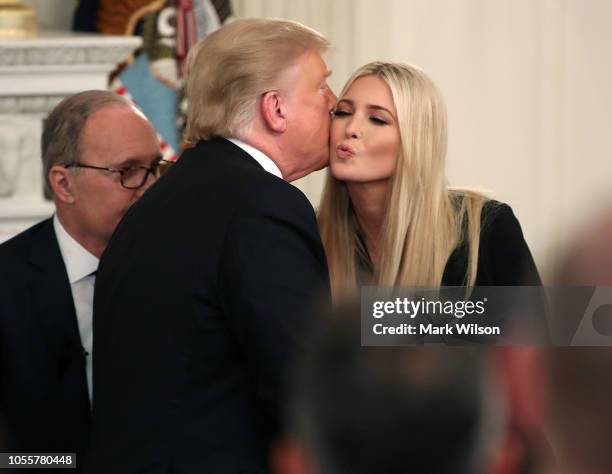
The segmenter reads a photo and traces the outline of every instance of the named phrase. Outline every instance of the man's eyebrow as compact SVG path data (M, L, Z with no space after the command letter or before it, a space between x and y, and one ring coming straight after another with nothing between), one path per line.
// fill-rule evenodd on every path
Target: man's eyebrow
M331 76L333 72L332 70L327 70L325 74L325 78L327 78Z
M115 167L120 168L125 168L135 166L143 166L143 159L135 157L130 157L118 163ZM157 163L163 159L163 154L157 154L150 163Z

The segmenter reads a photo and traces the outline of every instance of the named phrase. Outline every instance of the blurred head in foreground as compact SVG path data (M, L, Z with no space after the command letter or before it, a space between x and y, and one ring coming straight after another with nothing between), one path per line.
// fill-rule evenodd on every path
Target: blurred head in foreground
M545 356L546 378L545 402L546 426L559 469L558 473L605 474L612 472L612 451L609 444L612 439L612 408L609 403L612 398L612 351L608 348L594 348L577 347L556 349L547 352Z
M485 352L469 348L361 347L358 308L345 308L335 318L324 323L315 333L299 367L289 411L289 438L279 445L273 456L277 474L345 474L396 473L478 473L491 472L492 450L497 443L501 422L496 402L490 387Z
M609 347L568 347L548 350L543 358L545 372L544 413L547 430L561 473L602 474L612 472L612 451L610 447L612 435L612 352ZM562 285L601 287L612 287L612 213L609 208L606 213L597 217L573 243L562 260L556 283ZM579 309L580 324L591 321L594 330L605 336L611 323L612 315L610 301L604 301L597 297L601 304L597 310L589 309L596 300L586 301ZM595 320L597 314L599 321Z

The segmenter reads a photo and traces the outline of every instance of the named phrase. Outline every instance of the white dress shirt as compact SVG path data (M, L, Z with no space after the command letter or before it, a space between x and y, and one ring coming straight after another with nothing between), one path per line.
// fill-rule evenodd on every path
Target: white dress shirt
M86 351L86 373L90 403L92 398L92 349L93 333L92 322L95 275L93 273L97 271L99 263L99 259L84 248L64 229L56 214L53 219L53 223L60 250L66 269L71 288L77 319L82 348Z
M234 138L228 138L228 140L236 145L242 149L258 162L266 171L276 176L281 179L283 179L282 173L274 161L261 151L254 147L238 139Z

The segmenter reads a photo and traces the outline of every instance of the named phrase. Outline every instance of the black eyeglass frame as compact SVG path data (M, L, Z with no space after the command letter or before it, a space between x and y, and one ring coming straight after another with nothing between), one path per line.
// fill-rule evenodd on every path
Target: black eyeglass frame
M120 181L123 188L133 190L141 188L146 182L150 174L157 178L160 176L159 170L162 165L170 165L174 163L173 161L165 160L161 160L149 167L141 166L132 167L121 169L90 165L77 162L70 163L62 165L67 169L70 168L82 168L106 171L116 173L120 173ZM125 172L140 169L146 170L140 184L136 186L127 186L124 182Z

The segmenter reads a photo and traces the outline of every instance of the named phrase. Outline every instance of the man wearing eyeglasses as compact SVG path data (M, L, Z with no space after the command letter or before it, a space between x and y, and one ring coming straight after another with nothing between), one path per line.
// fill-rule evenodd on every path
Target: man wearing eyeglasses
M41 144L43 165L47 190L53 197L57 212L53 217L36 225L0 246L0 452L77 453L77 470L88 440L91 421L91 366L93 289L99 259L116 227L128 209L159 176L161 165L160 147L154 129L144 116L122 97L107 91L87 91L64 99L45 120Z

